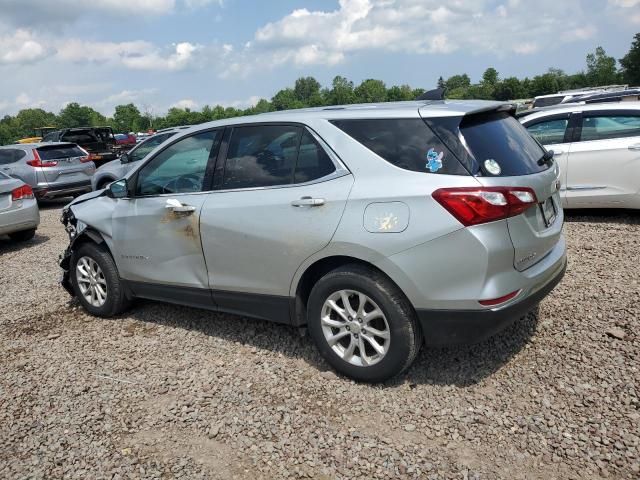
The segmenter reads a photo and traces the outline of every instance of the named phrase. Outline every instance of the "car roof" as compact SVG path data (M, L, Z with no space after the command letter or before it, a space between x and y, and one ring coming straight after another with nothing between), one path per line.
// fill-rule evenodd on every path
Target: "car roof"
M390 102L328 106L270 112L248 116L241 116L194 125L188 129L194 131L214 127L238 124L270 122L298 122L303 123L308 120L317 119L333 120L348 119L398 118L460 116L467 114L492 110L503 107L516 109L511 103L504 102L477 100L449 100L423 101Z
M623 102L613 103L606 102L602 103L584 104L567 103L544 108L528 114L524 112L525 114L520 116L520 118L523 122L551 115L567 113L592 111L605 110L609 111L614 110L637 110L640 114L640 101L627 101Z
M35 142L37 143L16 144L12 144L8 145L0 146L0 149L16 148L20 149L24 149L28 150L45 146L66 145L76 145L75 143L69 142Z

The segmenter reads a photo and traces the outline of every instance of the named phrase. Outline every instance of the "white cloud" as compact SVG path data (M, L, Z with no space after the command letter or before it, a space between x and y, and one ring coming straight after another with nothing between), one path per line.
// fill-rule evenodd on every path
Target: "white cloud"
M89 62L113 64L118 64L132 69L145 70L165 70L172 71L185 69L193 65L196 52L203 47L187 42L183 42L173 45L170 49L162 50L149 42L143 41L122 42L118 43L112 42L88 42L77 39L65 41L58 46L57 56L60 60L80 63Z
M640 6L640 0L608 0L610 5L616 6L624 8L629 8L637 6Z
M31 63L40 60L46 56L46 48L40 43L34 39L31 33L26 30L19 29L12 34L0 37L0 63L11 64L18 64Z
M298 66L317 65L331 66L345 61L352 55L362 51L396 52L419 54L446 54L464 49L473 53L490 53L504 57L510 52L529 54L558 44L558 31L567 32L560 37L563 42L589 39L596 33L595 27L586 22L579 0L540 0L534 3L508 0L496 7L494 2L486 0L448 2L445 7L439 0L340 0L337 10L316 11L297 9L277 21L268 23L256 31L253 41L246 44L244 50L245 58L262 59L250 64L257 68L291 63ZM246 61L236 60L227 76L245 73L252 68L241 65ZM627 4L640 0L613 0Z
M194 110L198 108L198 103L191 99L183 99L171 105L172 108L187 109Z

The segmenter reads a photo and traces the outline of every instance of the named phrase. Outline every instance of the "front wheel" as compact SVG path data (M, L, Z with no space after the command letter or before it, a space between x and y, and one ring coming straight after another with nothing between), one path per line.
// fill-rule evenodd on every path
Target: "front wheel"
M312 290L308 304L308 325L309 331L320 352L327 362L339 372L358 381L371 382L380 382L399 374L411 365L419 350L422 342L422 335L415 317L415 313L408 300L395 284L380 272L358 265L348 265L332 271L319 280Z
M129 306L129 301L122 287L114 260L106 249L94 243L84 243L74 254L71 264L70 276L75 295L86 310L93 315L104 317L109 317L119 314Z

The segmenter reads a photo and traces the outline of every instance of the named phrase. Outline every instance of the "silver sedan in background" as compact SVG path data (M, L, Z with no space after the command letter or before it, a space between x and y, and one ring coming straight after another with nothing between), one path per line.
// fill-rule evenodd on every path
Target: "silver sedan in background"
M37 205L32 188L19 179L13 178L0 172L0 235L8 235L12 240L19 241L27 241L34 237L35 233L40 221L38 205Z

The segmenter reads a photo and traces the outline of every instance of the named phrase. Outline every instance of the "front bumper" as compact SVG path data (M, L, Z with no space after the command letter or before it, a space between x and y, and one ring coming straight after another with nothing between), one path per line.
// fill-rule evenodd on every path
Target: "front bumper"
M524 316L549 294L562 279L566 270L567 263L565 258L559 270L544 284L519 301L498 309L476 310L434 310L420 309L416 310L426 344L430 346L445 346L476 343L494 335Z

